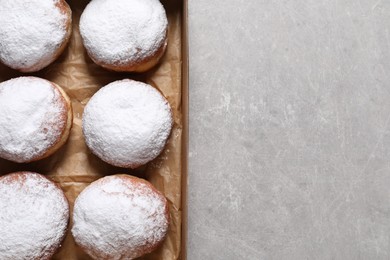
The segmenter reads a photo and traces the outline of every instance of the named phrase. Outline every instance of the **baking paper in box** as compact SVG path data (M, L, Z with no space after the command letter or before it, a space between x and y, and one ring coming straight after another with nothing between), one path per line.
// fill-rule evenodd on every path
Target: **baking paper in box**
M85 0L67 1L73 11L73 33L68 47L58 60L40 72L29 74L24 74L0 65L0 82L16 77L30 75L41 77L59 84L71 98L74 118L72 128L68 142L58 151L53 155L43 160L27 164L19 164L0 159L0 175L21 170L32 171L44 174L59 184L64 191L70 204L71 212L76 197L88 184L104 176L119 173L126 173L147 179L166 196L169 202L171 222L168 236L162 245L154 252L140 259L166 260L179 259L180 255L181 243L182 206L181 202L182 180L182 164L186 157L182 152L183 138L182 81L182 54L181 50L182 38L181 32L182 20L182 0L166 0L162 2L167 12L169 25L168 48L160 64L148 72L140 74L110 72L94 64L87 54L82 44L78 26L81 13L89 1ZM148 83L159 89L169 101L174 115L174 126L166 147L160 156L145 166L135 170L124 169L111 166L94 156L86 147L82 133L82 114L85 106L92 95L103 86L111 82L126 78L130 78ZM53 259L75 260L80 259L91 259L76 246L70 232L72 224L70 219L69 230L61 248Z

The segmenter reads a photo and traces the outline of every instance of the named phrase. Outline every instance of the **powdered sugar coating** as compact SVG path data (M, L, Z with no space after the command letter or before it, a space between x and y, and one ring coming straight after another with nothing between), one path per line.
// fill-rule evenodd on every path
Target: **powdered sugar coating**
M38 174L29 172L23 172L6 175L0 178L0 259L6 260L17 259L50 259L60 245L64 237L67 227L69 216L69 205L61 189L46 178Z
M67 15L57 6L60 0L41 0L37 1L25 0L0 0L0 60L6 65L12 68L24 71L37 71L50 64L55 57L56 53L67 36L67 30L66 25L69 24Z
M168 229L169 220L168 215L167 201L163 195L153 188L151 184L135 177L120 175L106 177L94 182L83 191L76 200L74 208L72 233L76 241L89 255L95 259L108 259L112 260L127 259L133 259L153 250L160 244L165 237Z
M116 166L123 167L134 168L144 164L157 157L163 149L168 138L173 124L172 113L169 104L159 91L147 84L140 82L126 79L111 83L99 90L90 100L85 108L83 116L83 132L85 136L86 143L93 153L105 161Z
M0 83L0 157L17 162L28 162L40 157L50 148L55 145L66 127L67 115L67 108L66 103L59 90L46 80L34 77L20 77Z
M80 21L80 32L85 46L92 59L99 64L101 62L112 65L121 65L136 62L140 62L152 56L159 50L162 45L166 44L166 36L168 23L165 11L159 0L95 0L90 2L83 12Z

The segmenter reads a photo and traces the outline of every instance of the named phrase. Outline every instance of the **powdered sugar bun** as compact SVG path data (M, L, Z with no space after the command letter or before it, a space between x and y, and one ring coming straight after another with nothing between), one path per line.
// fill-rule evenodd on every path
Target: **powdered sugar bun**
M25 0L0 0L0 59L2 63L14 69L24 72L30 72L37 71L47 66L51 63L62 53L66 46L71 34L71 10L65 0L41 0L37 1Z
M169 215L167 199L148 182L142 179L123 174L105 177L94 182L81 192L75 202L73 214L73 222L72 233L77 244L94 259L133 259L151 252L159 246L167 234L169 222Z
M69 217L69 206L64 194L58 186L40 174L28 172L19 172L6 175L0 178L0 259L26 259L43 260L50 259L60 246L64 238L67 228Z
M126 79L111 83L99 90L90 100L85 108L83 116L83 131L87 145L93 153L106 162L119 167L134 168L147 163L157 157L163 149L169 136L172 127L173 121L171 109L169 103L158 90L147 84L132 80Z
M69 135L72 122L72 112L70 100L66 94L59 86L52 82L36 77L20 77L0 83L0 157L12 161L21 163L35 161L46 157L50 155L60 148L66 141Z
M95 0L90 2L83 12L80 21L80 32L85 46L89 55L93 61L99 65L111 70L119 71L138 72L146 71L156 65L164 53L167 43L167 28L168 24L166 15L163 5L157 0Z

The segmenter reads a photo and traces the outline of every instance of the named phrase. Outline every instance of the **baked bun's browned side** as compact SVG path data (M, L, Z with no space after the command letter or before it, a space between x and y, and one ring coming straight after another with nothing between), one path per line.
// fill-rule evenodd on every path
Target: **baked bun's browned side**
M29 172L15 172L0 177L0 203L1 207L0 216L0 253L0 259L19 259L50 260L60 247L65 237L69 221L69 204L63 192L59 186L44 176L37 173Z
M85 9L80 19L80 33L85 47L90 58L97 64L107 69L120 72L143 72L148 70L155 66L162 57L166 49L168 40L168 22L164 8L158 0L102 0L100 1L91 1Z
M61 115L61 117L65 123L66 124L61 127L62 128L61 133L59 137L54 143L53 146L49 147L47 151L42 155L38 157L33 159L32 161L35 161L43 159L53 154L65 144L69 137L71 128L72 128L73 118L73 111L70 98L69 97L63 89L58 85L52 82L51 82L53 87L57 89L61 94L61 102L66 109L65 110Z
M105 61L98 58L95 54L90 51L87 51L91 59L97 64L101 66L106 69L118 72L134 72L141 73L149 70L158 64L160 60L164 54L167 46L168 39L166 38L164 44L153 54L149 56L139 60L130 61L124 64L119 63L115 64L109 63Z
M24 68L18 69L22 72L33 72L38 71L54 62L63 53L67 46L71 37L72 31L72 13L71 9L65 0L59 0L56 5L60 10L61 12L62 13L66 15L65 23L64 25L66 29L66 33L61 44L60 44L58 48L55 52L51 57L51 58L45 61L43 61L29 68Z
M123 174L119 174L105 177L94 182L83 191L76 200L74 209L72 233L77 244L89 255L94 259L133 259L154 251L164 240L168 231L169 219L169 210L167 200L152 184L145 180L135 177Z
M24 72L33 72L38 71L49 65L61 55L69 42L72 31L72 13L71 9L65 0L42 0L38 1L20 0L16 1L12 0L3 0L5 2L0 10L0 35L4 35L0 40L0 61L9 67Z
M12 161L20 163L25 163L39 160L48 157L60 148L67 140L69 136L73 117L71 102L69 98L63 89L55 83L36 77L20 77L0 83L0 157Z

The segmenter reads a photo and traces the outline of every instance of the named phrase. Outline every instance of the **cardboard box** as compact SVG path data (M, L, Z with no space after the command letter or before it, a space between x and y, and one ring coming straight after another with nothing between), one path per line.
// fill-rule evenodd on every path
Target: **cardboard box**
M44 174L59 184L64 191L70 203L71 213L75 198L89 183L104 176L119 173L125 173L144 178L152 182L168 199L170 206L171 221L168 237L159 249L141 259L165 260L180 259L186 259L187 225L187 195L188 115L188 49L187 26L187 0L162 0L167 12L169 23L169 35L167 51L159 65L146 73L138 74L110 72L101 68L93 63L86 53L81 41L78 28L79 18L89 0L69 0L73 15L73 32L69 46L57 61L37 73L24 74L0 65L0 82L16 77L30 75L47 79L61 85L71 98L74 115L73 125L68 142L58 151L53 155L43 160L26 164L19 164L0 159L0 175L18 171L31 171ZM153 85L163 93L171 104L175 119L174 127L165 150L158 158L145 166L135 170L114 167L105 163L92 154L86 147L81 129L83 108L94 93L103 86L113 81L125 78L129 78L149 83ZM62 247L53 259L91 259L81 249L76 246L70 233L72 222L70 221L68 233Z

